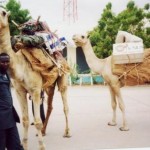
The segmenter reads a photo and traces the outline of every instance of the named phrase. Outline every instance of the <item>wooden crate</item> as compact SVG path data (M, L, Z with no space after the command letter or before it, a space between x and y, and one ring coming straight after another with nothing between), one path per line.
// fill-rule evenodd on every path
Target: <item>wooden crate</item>
M114 64L123 64L134 63L138 63L143 61L144 51L143 44L142 42L139 42L135 43L121 43L113 44L113 55L112 53Z

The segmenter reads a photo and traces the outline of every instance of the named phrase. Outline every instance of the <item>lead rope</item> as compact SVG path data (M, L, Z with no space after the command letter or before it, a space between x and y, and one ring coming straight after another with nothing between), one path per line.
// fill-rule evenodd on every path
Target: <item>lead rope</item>
M67 72L62 69L62 65L61 64L56 62L56 60L52 57L44 50L43 51L43 47L42 49L43 53L50 58L53 62L58 68L59 75L61 76L61 74L62 76L61 71L65 74L67 74Z
M140 63L136 63L134 64L136 65L127 71L122 73L124 74L120 75L118 79L122 79L120 78L125 77L126 79L127 74L132 70L136 68L137 71L137 68L136 67L142 64ZM143 59L148 60L150 57L150 56L148 56ZM139 76L137 77L139 78ZM138 80L139 80L140 79L138 79Z

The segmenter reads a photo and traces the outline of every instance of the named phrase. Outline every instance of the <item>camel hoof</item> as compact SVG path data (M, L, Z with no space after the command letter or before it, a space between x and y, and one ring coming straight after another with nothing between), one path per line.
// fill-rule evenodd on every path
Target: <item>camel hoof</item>
M45 150L45 146L43 145L41 146L40 146L39 150Z
M46 133L42 133L42 136L46 136Z
M70 138L71 136L69 133L68 134L64 134L63 137L66 138Z
M28 150L28 139L24 138L22 141L21 145L23 146L24 150Z
M34 122L33 122L29 125L34 125Z
M118 125L114 122L108 122L108 125L111 126L115 126Z
M119 131L129 131L129 128L125 127L127 128L123 127L118 128L121 130Z
M42 136L46 136L46 133L42 133ZM35 135L38 136L38 134Z
M26 145L22 144L22 146L24 150L28 150L28 147Z
M45 136L46 134L47 133L43 130L41 130L42 136Z

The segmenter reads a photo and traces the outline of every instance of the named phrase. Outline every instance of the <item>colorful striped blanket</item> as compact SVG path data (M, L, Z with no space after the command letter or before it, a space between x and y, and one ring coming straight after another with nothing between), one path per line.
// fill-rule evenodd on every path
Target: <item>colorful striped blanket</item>
M34 33L38 36L41 36L44 40L46 46L50 53L50 54L54 54L52 53L59 50L60 51L64 49L67 45L67 41L66 41L65 37L61 37L61 38L56 37L53 33L45 33L38 32Z

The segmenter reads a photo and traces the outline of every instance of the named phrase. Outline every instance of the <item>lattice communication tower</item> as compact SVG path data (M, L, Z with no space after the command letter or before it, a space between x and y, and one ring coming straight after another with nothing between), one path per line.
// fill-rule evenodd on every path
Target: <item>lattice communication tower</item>
M63 19L64 21L68 20L69 22L73 21L74 22L78 19L77 8L77 0L64 0L63 9Z

